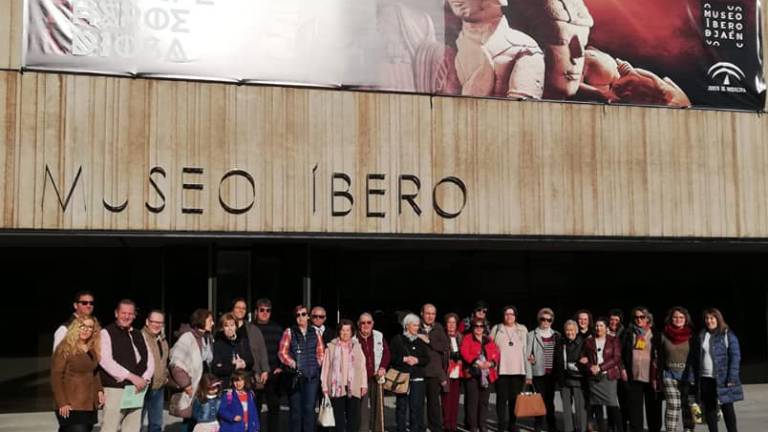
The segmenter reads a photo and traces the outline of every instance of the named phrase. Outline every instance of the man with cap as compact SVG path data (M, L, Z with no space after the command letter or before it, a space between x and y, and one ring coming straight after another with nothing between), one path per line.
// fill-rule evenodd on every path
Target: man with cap
M472 330L471 323L475 320L482 320L486 322L486 333L489 333L490 329L487 319L487 315L489 307L488 303L483 300L478 300L475 304L471 315L465 318L459 323L458 330L459 333L464 334Z

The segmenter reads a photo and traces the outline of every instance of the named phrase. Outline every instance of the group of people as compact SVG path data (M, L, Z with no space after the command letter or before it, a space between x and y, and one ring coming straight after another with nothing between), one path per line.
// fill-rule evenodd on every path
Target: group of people
M279 431L281 396L288 396L291 432L313 432L317 427L316 407L321 399L330 399L336 431L384 431L383 387L395 392L397 431L457 431L460 394L464 392L464 426L472 432L487 430L490 392L495 388L498 431L517 431L516 400L528 388L542 395L547 414L534 418L535 430L558 431L554 403L557 389L563 402L563 431L644 431L645 418L650 432L662 430L662 400L666 401L665 430L671 432L694 430L698 405L710 431L717 431L720 412L729 432L737 431L733 403L744 398L739 376L740 353L738 340L717 309L704 310L702 330L695 332L689 312L681 306L670 309L663 324L656 325L648 308L633 308L628 326L620 309L594 320L590 312L582 309L564 323L562 333L554 329L555 312L545 307L537 313L537 326L531 330L517 321L518 310L512 305L503 307L500 324L490 325L487 302L479 301L466 319L449 312L440 323L435 305L423 304L419 314L405 313L401 320L403 331L387 341L369 312L361 314L356 322L342 318L335 329L325 325L327 318L324 308L294 307L295 322L286 329L271 320L272 306L270 299L257 299L252 322L247 319L248 305L244 299L236 299L215 325L212 311L198 308L180 329L172 347L164 335L165 315L161 310L150 310L141 331L133 327L137 308L132 300L120 300L115 310L115 321L103 328L93 315L94 295L84 291L76 294L73 315L55 332L51 378L60 432L89 432L97 422L97 409L104 409L101 431L138 432L145 417L151 432L162 431L166 389L171 387L170 414L183 418L183 431L258 432L265 426L270 431ZM406 392L385 384L405 385Z

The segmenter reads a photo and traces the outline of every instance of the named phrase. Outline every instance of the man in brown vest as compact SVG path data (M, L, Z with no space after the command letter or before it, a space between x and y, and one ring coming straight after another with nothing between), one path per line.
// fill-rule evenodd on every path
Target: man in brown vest
M142 407L122 409L122 404L126 385L134 386L136 392L140 392L146 388L152 380L155 368L153 356L149 354L149 350L142 333L132 327L136 314L136 307L133 301L125 299L119 302L115 312L116 321L101 330L101 378L106 398L101 432L139 432L141 427L141 419Z
M169 346L165 336L164 329L165 313L159 310L152 310L148 315L146 321L145 326L142 330L150 354L154 361L155 369L150 386L147 391L144 403L142 418L148 417L148 432L161 432L163 428L164 387L168 379L168 370Z

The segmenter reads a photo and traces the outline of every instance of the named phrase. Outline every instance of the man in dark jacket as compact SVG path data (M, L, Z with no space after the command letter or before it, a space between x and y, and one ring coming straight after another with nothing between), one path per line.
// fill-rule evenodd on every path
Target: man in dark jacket
M316 306L312 308L310 315L311 321L311 325L321 334L323 342L326 345L336 337L336 332L334 327L330 325L326 325L327 315L326 310L320 306Z
M253 360L253 365L252 370L255 383L265 384L270 370L266 344L261 330L254 324L246 320L246 314L248 309L246 301L242 298L238 298L233 302L232 309L232 313L235 317L238 329L238 336L242 337L248 341L249 346Z
M270 432L279 432L280 414L280 401L281 395L280 382L282 367L278 357L279 343L284 330L280 325L271 320L272 302L266 298L257 299L255 313L255 325L261 332L265 341L269 371L263 390L257 392L257 402L259 407L266 403L268 411L266 415L267 419L262 418L262 429L267 426L266 430Z
M441 394L443 386L447 385L447 376L446 371L450 346L445 330L440 323L436 322L437 311L435 306L431 304L424 304L421 310L421 317L420 336L427 346L430 360L425 369L426 398L428 429L433 432L441 432L443 428L441 401Z

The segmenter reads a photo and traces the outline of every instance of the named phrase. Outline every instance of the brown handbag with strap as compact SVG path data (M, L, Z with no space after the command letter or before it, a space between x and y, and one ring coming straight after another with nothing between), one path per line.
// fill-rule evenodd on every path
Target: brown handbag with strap
M405 372L401 372L391 367L385 374L385 381L383 385L384 390L390 391L395 394L407 394L409 389L410 374Z
M532 392L526 392L525 390L516 397L515 416L519 418L544 416L546 413L546 408L541 394L535 392L535 387Z

